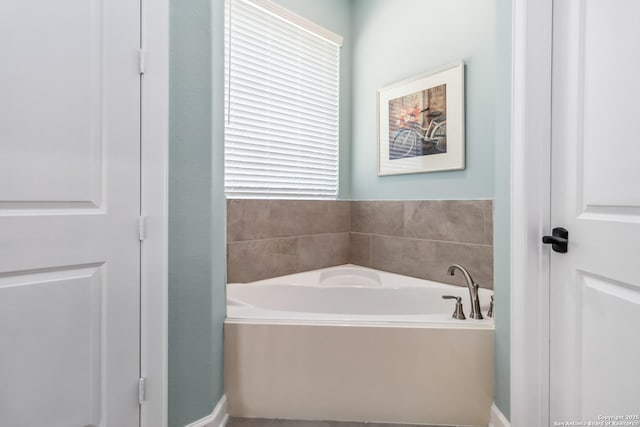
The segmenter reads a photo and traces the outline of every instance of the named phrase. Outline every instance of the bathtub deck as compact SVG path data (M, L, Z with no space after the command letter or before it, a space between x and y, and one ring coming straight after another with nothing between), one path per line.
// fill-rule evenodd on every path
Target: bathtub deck
M415 425L403 424L366 423L352 422L318 421L281 420L265 419L231 418L230 418L225 427L415 427ZM437 427L435 426L420 426L423 427ZM437 426L440 427L447 427L445 426Z

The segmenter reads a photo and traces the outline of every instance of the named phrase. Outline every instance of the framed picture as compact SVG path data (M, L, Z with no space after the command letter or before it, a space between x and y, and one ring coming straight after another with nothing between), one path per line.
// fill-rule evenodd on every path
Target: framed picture
M465 169L464 92L464 63L461 61L379 90L378 96L378 176Z

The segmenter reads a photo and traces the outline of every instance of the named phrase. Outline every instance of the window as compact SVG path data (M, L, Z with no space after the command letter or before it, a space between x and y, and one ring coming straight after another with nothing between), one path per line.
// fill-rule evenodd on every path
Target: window
M339 60L342 38L268 0L227 0L225 26L226 49L225 58L225 190L228 197L289 198L336 198L338 190L339 88Z

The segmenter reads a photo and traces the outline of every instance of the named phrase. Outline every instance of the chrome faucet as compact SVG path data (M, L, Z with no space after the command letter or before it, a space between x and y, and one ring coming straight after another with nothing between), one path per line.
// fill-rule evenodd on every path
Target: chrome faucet
M471 313L469 314L469 318L476 319L483 319L480 307L479 298L479 285L474 282L471 276L467 270L459 264L454 264L449 267L447 272L450 276L454 276L456 269L460 271L463 275L467 283L469 291L471 306Z

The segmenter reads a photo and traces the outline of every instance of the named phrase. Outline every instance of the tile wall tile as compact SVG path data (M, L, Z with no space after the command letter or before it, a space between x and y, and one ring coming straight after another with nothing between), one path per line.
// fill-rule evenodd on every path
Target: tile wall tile
M323 233L348 232L350 228L350 203L346 201L314 200L256 200L230 199L227 203L228 214L227 225L227 241L231 242L248 240L318 234Z
M349 232L343 233L320 234L309 236L298 237L298 258L297 271L307 271L339 265L348 264L350 255L349 250L350 241Z
M350 209L349 202L345 201L280 201L272 200L270 214L270 237L291 236L309 235L327 233L348 232L350 228Z
M481 244L485 243L485 201L450 201L411 201L405 202L405 237L409 237L433 240L474 243Z
M353 201L351 205L351 231L355 232L386 235L402 236L404 233L404 202L398 201L381 202Z
M415 277L425 278L426 273L432 269L435 258L435 242L426 240L387 236L373 235L371 243L371 267L377 269Z
M371 267L371 243L372 235L352 232L350 235L350 254L349 263L367 267Z
M265 239L234 242L228 243L227 264L227 279L229 283L243 283L328 267L349 263L349 232L303 236Z
M295 273L298 262L298 238L288 238L253 240L228 243L227 264L227 282L232 283L242 283Z
M227 241L231 242L244 240L261 239L270 237L270 210L271 200L227 200Z
M474 245L444 242L435 242L435 267L430 275L430 279L446 283L461 285L466 287L466 282L458 271L453 277L447 274L448 265L459 264L463 266L467 269L474 280L480 287L493 289L493 247L484 245Z

